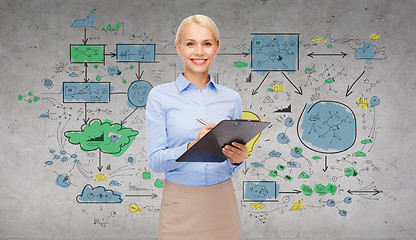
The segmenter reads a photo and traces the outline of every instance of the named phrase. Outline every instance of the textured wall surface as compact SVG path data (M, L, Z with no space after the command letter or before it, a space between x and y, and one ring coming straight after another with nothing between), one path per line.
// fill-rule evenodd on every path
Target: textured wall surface
M221 31L221 47L210 72L215 81L237 91L243 99L244 118L259 119L271 122L271 126L250 144L251 154L240 172L233 179L242 222L243 239L416 239L415 208L414 134L416 82L413 75L415 46L415 1L225 1L40 1L15 1L1 0L0 5L0 94L1 104L0 147L0 239L156 239L159 210L164 176L148 169L145 145L145 102L149 89L160 84L173 81L183 70L183 62L176 54L174 39L179 22L189 15L204 14L213 18Z

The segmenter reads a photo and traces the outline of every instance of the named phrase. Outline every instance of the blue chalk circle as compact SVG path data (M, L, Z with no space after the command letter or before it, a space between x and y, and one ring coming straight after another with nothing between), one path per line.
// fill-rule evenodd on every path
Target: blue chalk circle
M350 204L352 202L352 198L351 197L347 197L343 200L344 202L345 203Z
M73 72L68 75L71 77L77 77L80 75L74 72Z
M287 165L290 167L295 168L299 165L297 163L293 161L289 161L288 163L287 161Z
M56 185L61 187L64 188L69 188L70 184L71 186L70 180L68 175L64 174L59 174L56 179Z
M329 199L328 201L327 199L326 205L330 207L334 207L335 205L335 201L331 199Z
M105 188L103 186L99 186L95 188L94 188L90 185L86 185L83 190L81 194L76 197L77 202L80 203L120 203L122 202L121 195Z
M280 157L282 154L281 153L274 150L272 150L269 154L270 157Z
M44 86L47 88L52 88L53 86L53 81L49 79L46 79L46 77L43 81Z
M295 151L295 149L292 149L291 152L291 156L295 158L299 158L303 156L302 154Z
M46 160L45 165L52 165L54 163L51 161L47 161Z
M61 162L65 162L68 161L68 157L65 156L61 158Z
M120 139L121 135L111 135L110 137L110 141L113 143L118 141Z
M134 164L136 161L135 157L131 155L126 158L126 162L130 164Z
M377 96L373 96L370 101L370 106L368 107L373 108L374 108L380 104L380 100Z
M121 184L120 183L113 180L111 180L109 184L111 186L120 186Z
M283 132L281 133L279 133L277 137L277 141L282 144L287 144L291 141L290 140L287 135Z
M72 158L76 158L79 157L75 154L71 154L70 158L71 157Z
M49 114L45 113L47 114L42 114L38 117L40 118L49 119L50 118L50 114Z
M357 59L361 59L369 61L373 60L376 55L375 48L376 48L375 45L373 45L369 43L365 43L363 47L362 48L358 48L354 54Z
M351 108L342 103L333 101L319 101L315 103L307 105L300 116L298 128L297 130L299 138L306 147L316 152L323 153L337 153L345 151L352 147L355 142L357 129L356 124L356 118L354 113Z
M54 159L60 159L60 155L54 155Z
M66 153L66 151L65 150L61 150L60 153L61 155L65 155Z
M258 168L263 166L264 165L258 162L253 162L252 164L251 162L251 166L255 168Z
M287 117L289 118L286 118L285 123L286 126L288 127L292 127L294 123L293 119L291 117Z
M108 67L108 74L111 76L116 75L120 75L121 73L121 72L117 66L113 67Z
M347 216L347 211L345 210L339 210L339 215L343 216Z
M79 160L75 159L74 162L75 163L79 163Z
M49 153L53 153L52 154L56 152L56 150L52 149L51 150L50 148Z
M133 106L138 107L145 107L147 102L148 95L151 89L152 89L152 85L146 81L133 81L128 90L128 100Z

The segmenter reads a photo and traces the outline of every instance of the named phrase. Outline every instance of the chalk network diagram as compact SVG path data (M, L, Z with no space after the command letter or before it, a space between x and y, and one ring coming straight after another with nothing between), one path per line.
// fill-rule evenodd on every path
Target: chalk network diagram
M253 33L218 54L217 60L229 63L210 74L215 81L239 92L243 101L243 119L272 121L272 125L248 143L249 156L242 169L233 179L242 217L249 221L266 223L271 215L280 214L285 215L296 214L302 211L317 215L320 211L333 212L333 218L347 218L354 205L378 200L383 197L383 188L373 181L371 176L380 172L377 159L372 156L372 150L377 141L377 119L383 115L375 112L382 102L376 93L381 80L372 77L377 68L376 63L387 58L386 50L380 43L381 36L371 32L359 39L340 38L326 34L319 36L305 36L300 33L282 33L275 30L267 33ZM73 189L78 193L72 197L73 204L90 219L92 225L105 228L121 218L157 218L161 194L164 183L163 174L156 175L148 168L145 146L145 112L147 97L153 86L175 80L181 68L171 59L176 57L173 33L170 39L153 39L151 33L130 33L125 30L128 22L97 23L95 9L83 19L76 19L71 23L62 23L74 32L74 42L68 43L67 60L56 63L55 71L40 81L43 91L35 92L29 89L17 96L17 101L39 108L40 113L36 120L50 125L53 131L45 134L45 149L50 157L39 162L51 176L49 184L55 184L57 193ZM119 43L112 45L105 43L107 38L116 39Z

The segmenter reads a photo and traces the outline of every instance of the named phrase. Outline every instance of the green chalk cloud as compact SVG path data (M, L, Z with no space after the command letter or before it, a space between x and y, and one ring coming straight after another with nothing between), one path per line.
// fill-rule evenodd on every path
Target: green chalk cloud
M136 136L138 135L138 131L133 130L125 127L118 123L111 124L113 122L107 119L103 122L98 119L94 119L87 124L82 126L81 131L69 131L65 132L65 136L71 144L80 145L81 149L82 150L87 152L92 151L99 149L103 152L118 157L122 155L129 147L133 141Z

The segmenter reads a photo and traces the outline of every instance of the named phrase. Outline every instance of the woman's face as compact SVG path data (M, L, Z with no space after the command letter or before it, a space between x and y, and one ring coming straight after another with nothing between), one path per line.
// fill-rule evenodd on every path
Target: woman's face
M194 23L191 23L185 27L182 32L180 41L177 45L177 51L178 55L182 57L184 62L185 70L185 75L189 76L195 74L199 74L207 72L217 53L219 48L219 43L215 40L215 36L212 31L208 28Z

